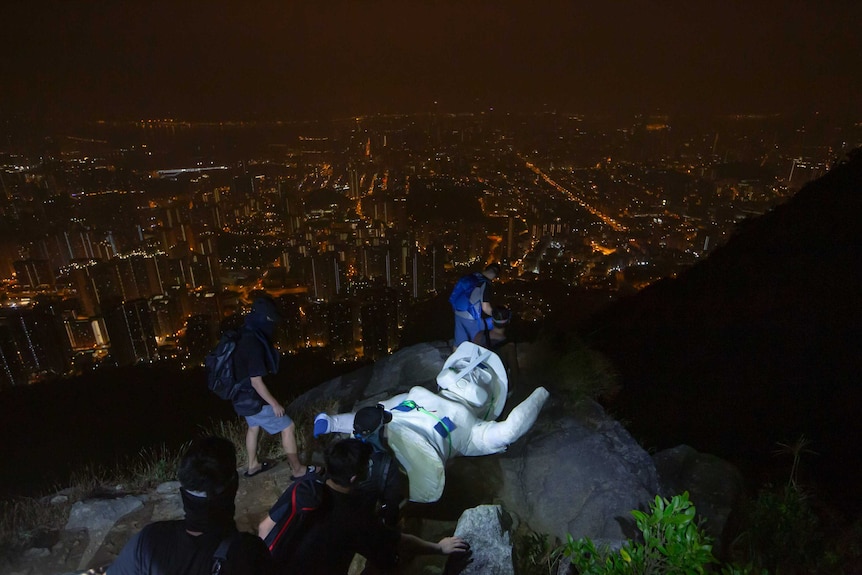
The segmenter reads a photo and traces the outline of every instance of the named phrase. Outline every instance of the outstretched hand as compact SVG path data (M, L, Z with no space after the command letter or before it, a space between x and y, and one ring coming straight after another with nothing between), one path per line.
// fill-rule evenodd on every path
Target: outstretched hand
M437 542L440 547L442 555L449 555L455 553L462 553L470 550L470 546L467 541L459 537L446 537Z

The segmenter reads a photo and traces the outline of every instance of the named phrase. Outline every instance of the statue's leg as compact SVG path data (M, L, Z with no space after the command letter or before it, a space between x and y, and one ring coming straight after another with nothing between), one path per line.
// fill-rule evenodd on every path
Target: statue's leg
M314 437L330 433L353 433L353 428L355 412L331 415L324 413L319 413L314 420L314 429L313 433ZM406 399L408 394L399 394L381 403L388 411Z
M313 434L315 438L321 435L331 433L353 433L353 428L355 413L346 413L333 415L329 415L325 413L319 413L314 420L314 429Z
M470 438L470 444L463 454L470 456L497 453L505 450L507 446L516 441L532 427L542 407L549 396L548 390L540 386L526 399L512 410L506 420L499 422L482 422L474 426Z

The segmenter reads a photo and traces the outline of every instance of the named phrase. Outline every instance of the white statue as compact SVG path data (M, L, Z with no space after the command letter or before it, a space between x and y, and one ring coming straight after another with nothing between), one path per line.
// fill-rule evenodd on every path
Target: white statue
M439 393L434 393L420 386L382 402L383 407L393 416L386 426L388 444L409 475L409 500L419 502L435 502L441 497L445 483L445 466L449 459L460 455L477 456L502 452L531 428L549 394L545 388L539 387L511 412L505 421L496 421L502 412L506 401L508 384L505 368L496 354L471 342L463 342L446 361L437 378ZM355 412L333 415L322 413L315 418L314 436L326 433L353 433Z

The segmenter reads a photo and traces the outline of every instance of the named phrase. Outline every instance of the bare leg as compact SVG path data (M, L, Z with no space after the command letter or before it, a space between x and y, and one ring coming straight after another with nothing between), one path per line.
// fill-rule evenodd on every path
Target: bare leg
M247 466L247 471L249 474L253 473L259 469L261 464L259 463L257 455L258 441L260 426L249 426L246 436L246 445L248 465Z
M305 474L307 470L306 466L302 465L298 455L298 451L295 436L295 425L292 423L281 432L282 445L289 465L294 476L301 476Z

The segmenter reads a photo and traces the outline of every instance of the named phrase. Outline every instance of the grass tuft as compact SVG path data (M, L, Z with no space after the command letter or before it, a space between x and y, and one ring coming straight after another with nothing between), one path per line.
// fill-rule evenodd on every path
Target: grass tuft
M322 412L333 414L338 413L339 405L338 401L334 399L325 399L308 404L301 409L292 414L295 424L295 429L298 451L306 456L301 458L306 462L310 462L312 455L316 452L323 452L328 442L324 439L314 439L313 432L314 419L316 415Z
M18 497L0 502L0 555L5 555L11 552L26 549L33 540L41 534L62 529L68 519L68 515L72 504L70 500L55 503L51 503L50 498Z
M76 501L124 492L144 492L163 482L174 480L180 457L187 444L178 449L171 449L164 445L143 449L137 454L112 466L90 464L80 467L71 474L68 488L62 490L63 499L52 504L53 494L39 498L21 497L0 502L0 550L7 552L25 550L39 534L61 530L67 521L71 507Z

